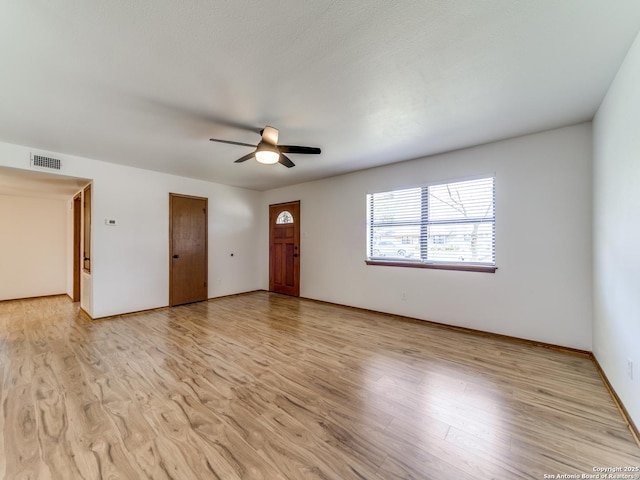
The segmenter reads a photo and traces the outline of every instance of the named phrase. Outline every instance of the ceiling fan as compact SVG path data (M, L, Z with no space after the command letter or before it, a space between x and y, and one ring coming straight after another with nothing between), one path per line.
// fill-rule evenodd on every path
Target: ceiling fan
M256 147L255 151L236 160L235 163L241 163L255 157L258 162L266 164L271 164L280 163L289 168L296 166L284 153L303 154L320 154L322 149L313 147L286 145L277 145L279 131L275 128L270 126L266 126L260 131L261 141L256 145L226 140L211 138L211 141L224 143L243 146Z

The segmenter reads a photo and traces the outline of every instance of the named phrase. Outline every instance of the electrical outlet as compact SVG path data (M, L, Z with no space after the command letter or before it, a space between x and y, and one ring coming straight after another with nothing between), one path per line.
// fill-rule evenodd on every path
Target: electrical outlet
M627 362L627 375L630 380L633 380L633 363L631 359L628 359Z

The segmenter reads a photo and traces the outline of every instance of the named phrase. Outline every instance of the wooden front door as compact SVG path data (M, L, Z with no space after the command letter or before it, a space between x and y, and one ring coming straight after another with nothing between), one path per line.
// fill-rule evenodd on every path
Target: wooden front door
M170 193L170 305L172 306L207 300L208 296L207 280L208 276L208 239L207 235L208 199L204 198L181 195Z
M300 201L289 203L270 205L269 219L270 223L270 260L269 287L270 291L299 297L300 259Z

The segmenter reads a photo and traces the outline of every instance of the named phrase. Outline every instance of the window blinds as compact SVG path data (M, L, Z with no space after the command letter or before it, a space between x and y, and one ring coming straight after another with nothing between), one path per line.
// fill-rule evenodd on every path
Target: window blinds
M368 259L415 261L427 263L459 263L495 266L495 181L494 177L376 193L367 195L368 213Z

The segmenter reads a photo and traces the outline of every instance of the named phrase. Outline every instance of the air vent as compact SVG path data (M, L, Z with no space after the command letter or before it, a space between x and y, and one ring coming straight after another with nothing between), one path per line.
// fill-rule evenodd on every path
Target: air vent
M61 160L59 159L32 153L31 156L31 166L34 167L47 169L52 170L61 170Z

